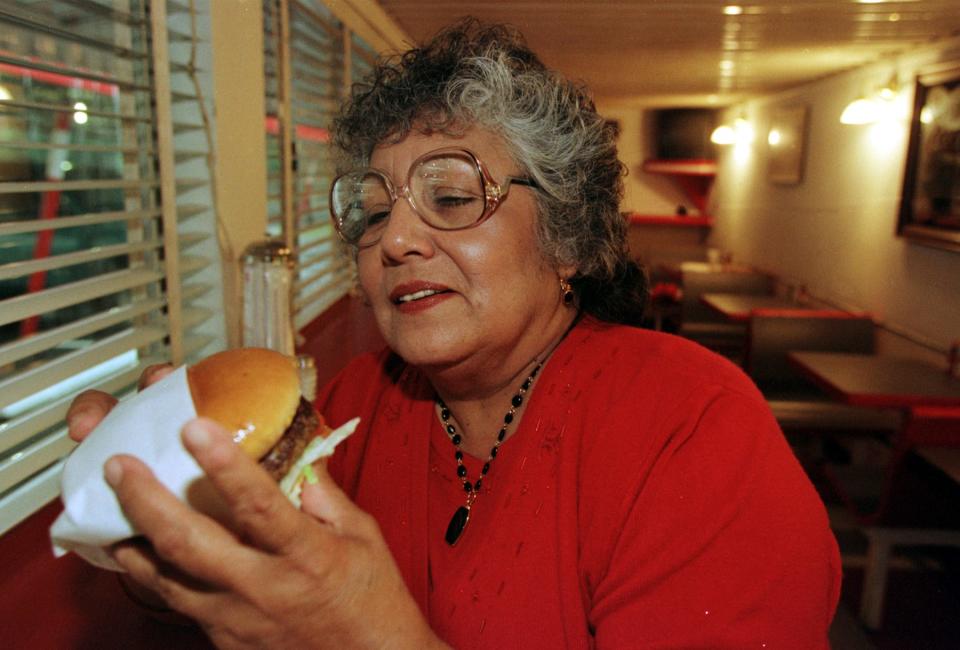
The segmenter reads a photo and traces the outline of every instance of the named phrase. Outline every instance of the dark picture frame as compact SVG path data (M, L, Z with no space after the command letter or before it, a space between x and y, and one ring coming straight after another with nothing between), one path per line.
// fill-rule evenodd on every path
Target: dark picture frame
M916 242L960 252L960 60L923 70L917 76L914 101L897 232L901 236Z

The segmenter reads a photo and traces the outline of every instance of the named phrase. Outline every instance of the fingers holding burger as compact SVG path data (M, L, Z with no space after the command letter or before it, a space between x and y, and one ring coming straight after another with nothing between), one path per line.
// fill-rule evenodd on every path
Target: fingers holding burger
M218 520L226 504L181 440L181 428L197 416L218 422L217 435L229 436L241 451L258 463L296 507L300 507L300 486L312 463L333 453L337 444L352 433L358 422L357 418L331 431L310 403L302 397L296 359L267 349L242 348L217 353L189 367L179 367L144 390L114 405L66 461L61 478L61 497L65 509L50 529L56 555L74 550L93 563L110 569L117 566L103 549L118 541L132 537L140 532L126 515L104 476L104 463L116 455L137 457L174 496Z

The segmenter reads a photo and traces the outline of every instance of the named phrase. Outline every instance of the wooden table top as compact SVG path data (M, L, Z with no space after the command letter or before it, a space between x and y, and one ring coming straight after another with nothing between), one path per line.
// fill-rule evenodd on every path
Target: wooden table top
M738 263L716 263L701 261L686 261L684 262L672 262L661 264L658 267L664 275L674 280L681 281L684 273L762 273L751 266Z
M707 306L732 321L743 322L749 320L751 311L755 309L810 309L805 306L782 297L770 295L723 293L706 293L699 298Z
M788 357L790 363L839 400L852 405L877 407L904 408L927 405L960 406L960 379L950 376L945 370L921 361L882 355L816 352L789 352Z

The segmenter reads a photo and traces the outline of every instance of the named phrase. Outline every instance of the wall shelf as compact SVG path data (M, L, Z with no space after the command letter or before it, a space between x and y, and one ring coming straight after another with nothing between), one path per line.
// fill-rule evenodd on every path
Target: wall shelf
M710 192L716 173L717 165L714 160L704 159L679 159L675 160L649 159L642 164L641 169L647 173L669 176L679 185L688 198L701 213L705 211Z

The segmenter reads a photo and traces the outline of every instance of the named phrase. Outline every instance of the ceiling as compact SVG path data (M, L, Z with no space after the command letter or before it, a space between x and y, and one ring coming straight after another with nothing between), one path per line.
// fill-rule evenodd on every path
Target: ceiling
M725 105L749 95L771 92L856 66L939 39L960 35L960 0L749 0L736 4L719 0L554 0L550 1L500 0L378 0L382 7L413 39L422 40L459 16L472 15L490 22L508 22L518 27L546 64L588 84L599 99L655 105Z

